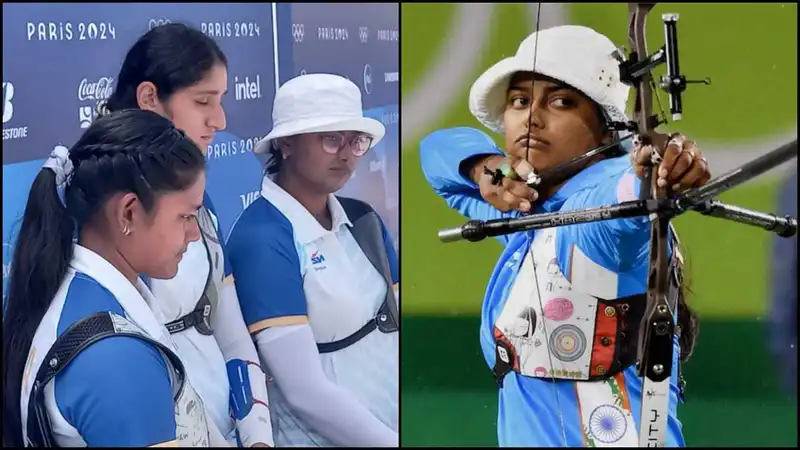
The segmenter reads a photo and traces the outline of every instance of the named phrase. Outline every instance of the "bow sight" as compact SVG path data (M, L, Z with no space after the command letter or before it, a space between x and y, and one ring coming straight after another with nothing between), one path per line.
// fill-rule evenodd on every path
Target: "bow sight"
M688 80L681 74L678 54L677 26L678 14L672 13L661 14L665 30L665 44L655 53L640 60L634 51L629 59L624 57L625 49L621 48L613 52L611 56L615 58L620 64L620 80L627 85L634 87L640 82L642 77L651 73L654 68L666 62L667 68L667 74L661 77L659 87L669 94L671 115L674 121L680 120L682 116L682 94L686 89L687 85L694 83L711 84L710 77L702 80ZM654 128L666 122L653 117L651 127ZM636 130L635 125L622 124L621 129Z

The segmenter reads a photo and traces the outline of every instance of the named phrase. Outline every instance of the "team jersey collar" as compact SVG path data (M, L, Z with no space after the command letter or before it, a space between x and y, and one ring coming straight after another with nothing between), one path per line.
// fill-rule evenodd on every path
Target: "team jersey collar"
M78 244L73 244L73 257L70 265L77 272L86 274L108 290L117 300L125 311L127 317L141 327L152 337L164 343L165 339L162 323L164 322L157 312L152 307L155 300L148 288L141 278L137 278L136 285L131 284L129 280L116 268L108 261L101 256L89 249Z
M303 205L272 180L272 175L263 177L261 195L283 213L291 222L295 235L295 239L301 244L307 244L317 240L330 233L336 233L344 225L353 226L335 195L329 194L327 203L332 216L332 230L326 230Z

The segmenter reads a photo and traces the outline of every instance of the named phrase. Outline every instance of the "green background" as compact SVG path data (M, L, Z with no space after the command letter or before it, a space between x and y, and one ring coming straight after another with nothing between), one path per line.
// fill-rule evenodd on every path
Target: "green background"
M465 220L434 195L421 174L417 143L425 133L448 126L480 126L466 108L469 87L466 83L449 102L444 114L410 139L404 135L401 164L403 316L401 445L496 445L497 392L489 370L485 365L478 344L479 315L485 286L501 247L496 241L442 245L436 237L436 230L461 224ZM702 320L697 351L685 368L688 384L687 403L678 408L688 445L694 446L797 445L797 400L778 389L774 362L766 346L770 234L740 224L686 214L675 221L687 251L693 305ZM797 4L660 4L650 13L647 31L650 53L663 43L663 27L659 17L664 12L678 12L681 69L689 79L712 78L712 86L692 85L684 96L684 118L678 129L699 142L713 142L716 147L768 138L795 129L797 104ZM435 62L453 27L458 4L402 4L402 98L415 90ZM534 29L528 4L502 4L494 7L488 44L468 78L468 84L502 56L514 54L520 41ZM619 45L626 45L627 4L568 4L566 18L569 23L589 26L607 35ZM773 210L778 178L765 176L725 193L720 200L765 211Z

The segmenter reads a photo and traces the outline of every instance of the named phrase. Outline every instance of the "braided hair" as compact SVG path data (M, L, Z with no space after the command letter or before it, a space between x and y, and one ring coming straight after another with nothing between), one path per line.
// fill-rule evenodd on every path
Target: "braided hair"
M20 401L23 372L34 335L62 282L72 259L74 232L95 217L114 193L131 192L137 195L146 211L151 211L159 194L184 190L191 186L205 167L205 159L200 150L182 131L177 130L169 120L155 113L137 109L128 109L98 118L85 132L68 153L73 167L67 177L63 203L59 195L55 171L47 166L39 172L31 187L11 265L6 306L3 316L3 399L4 443L23 447Z

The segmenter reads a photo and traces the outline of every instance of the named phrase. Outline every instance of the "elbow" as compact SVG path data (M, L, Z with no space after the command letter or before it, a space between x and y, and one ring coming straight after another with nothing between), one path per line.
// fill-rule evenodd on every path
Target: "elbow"
M437 175L441 170L443 163L441 156L442 147L441 143L444 138L445 130L437 130L427 135L420 140L419 147L419 154L422 172L427 182L438 192L438 187L440 187L441 183Z
M323 390L318 383L299 383L291 389L282 390L284 398L289 408L296 414L311 422L317 417L320 409L318 403L323 400L324 394Z

